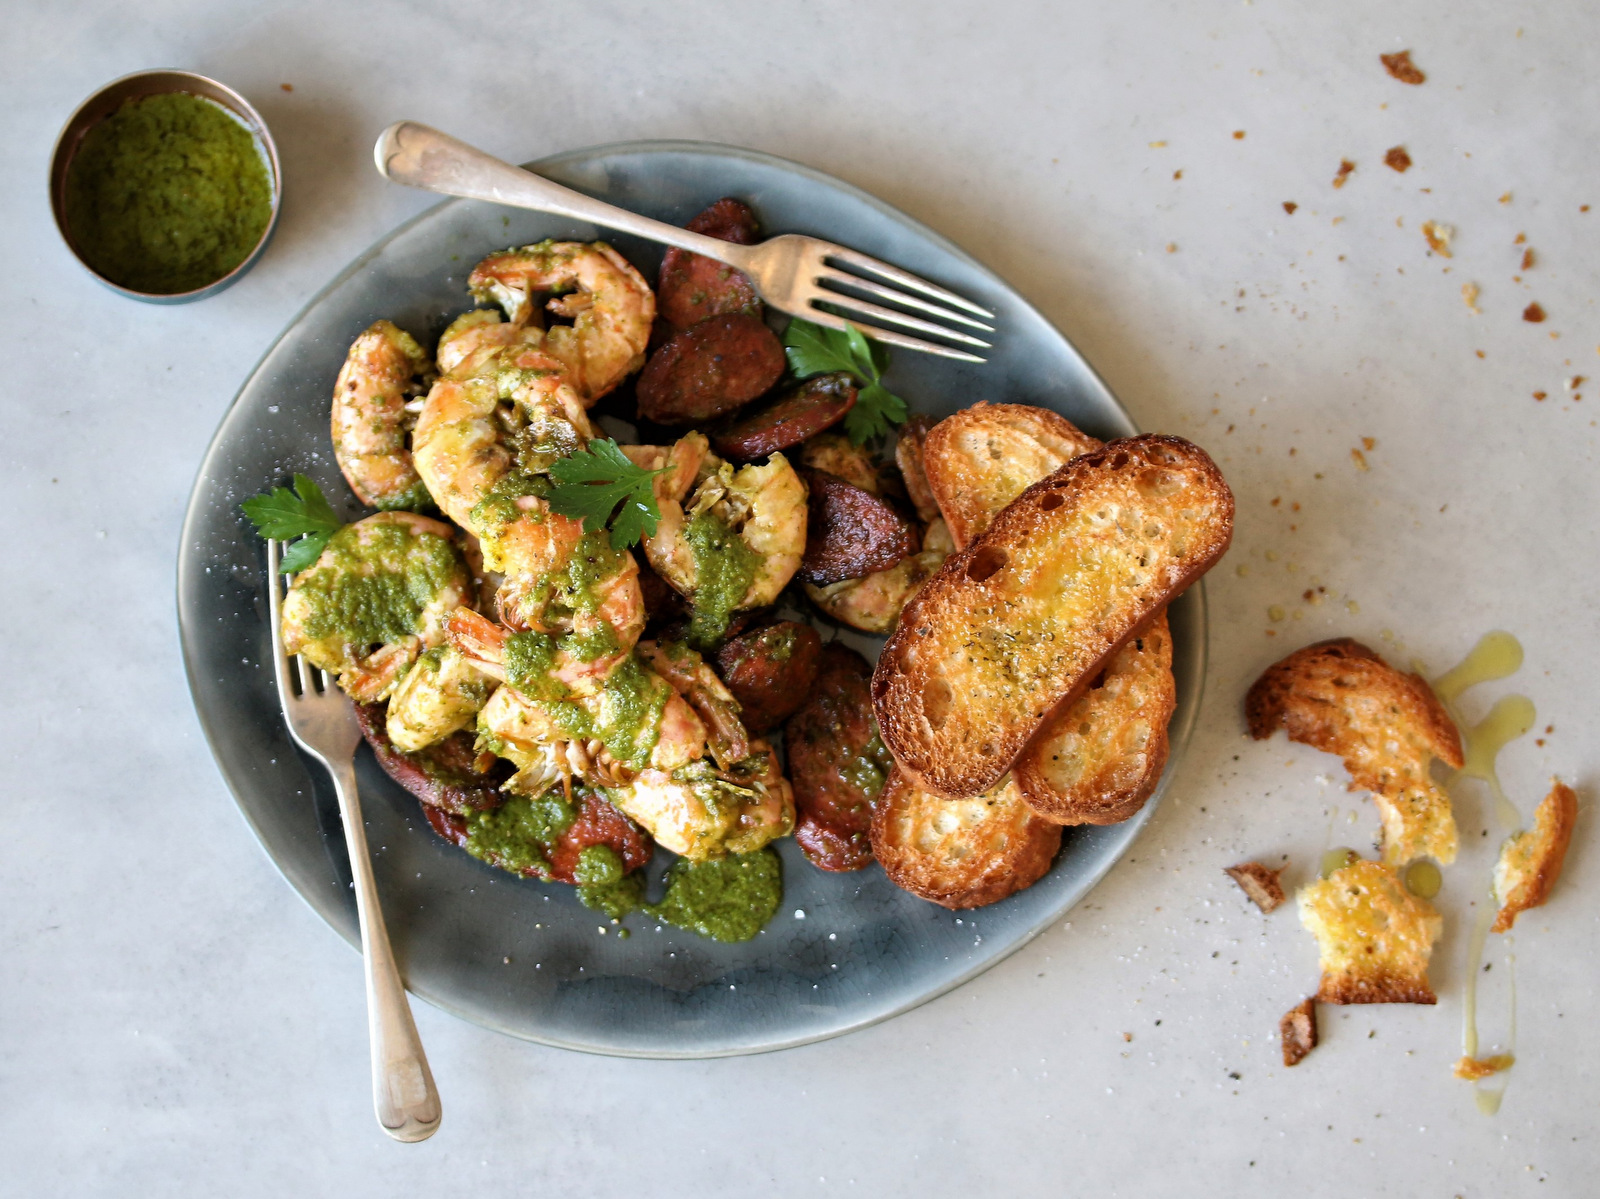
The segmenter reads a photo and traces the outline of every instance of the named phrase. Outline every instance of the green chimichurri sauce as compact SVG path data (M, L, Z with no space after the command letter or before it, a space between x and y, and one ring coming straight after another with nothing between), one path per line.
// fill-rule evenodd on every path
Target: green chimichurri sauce
M684 537L694 556L696 567L696 580L693 598L693 613L687 636L691 645L698 649L713 648L726 633L730 615L745 595L761 564L761 556L749 547L717 516L707 510L692 518L684 528Z
M782 898L781 861L772 850L764 848L753 853L698 863L681 858L668 872L666 892L661 902L647 907L649 914L674 925L726 943L751 940L774 915Z
M87 133L71 163L65 183L65 217L75 248L93 269L108 280L135 291L167 295L197 290L227 275L249 256L264 234L272 214L272 184L267 163L251 132L222 105L190 93L172 93L132 98Z
M604 845L591 845L581 851L575 873L578 898L586 907L604 912L613 919L620 919L643 904L644 878L642 873L626 874L622 857L611 847Z
M575 702L553 703L546 708L552 719L570 740L599 739L613 758L635 770L646 766L658 739L661 712L672 693L670 685L651 671L633 654L619 663L606 678L599 694L580 704Z
M841 778L865 795L875 797L883 790L892 762L892 758L875 730L869 741L859 754L840 765Z
M447 586L465 581L465 568L455 548L445 539L430 533L415 533L400 523L345 525L330 538L323 560L298 577L295 587L305 595L308 606L304 627L308 640L319 641L335 636L350 645L394 644L420 631L423 611Z
M508 635L504 649L504 661L507 682L530 699L557 700L565 698L568 692L564 684L552 674L558 650L558 640L551 635L531 631Z
M520 498L530 496L547 497L553 488L547 478L518 471L511 471L499 479L483 496L469 513L469 519L474 531L481 537L490 538L498 536L506 525L517 519L522 513L516 502Z
M466 817L468 832L465 848L468 853L487 863L511 872L543 878L548 876L549 866L546 856L550 846L571 826L576 813L559 788L553 788L536 798L514 795L501 807L492 811L474 811Z

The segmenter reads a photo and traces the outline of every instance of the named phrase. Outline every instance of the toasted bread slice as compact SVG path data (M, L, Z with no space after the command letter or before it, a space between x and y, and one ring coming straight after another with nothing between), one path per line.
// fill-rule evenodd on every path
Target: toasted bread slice
M1298 900L1301 922L1318 939L1322 972L1317 1001L1340 1004L1402 1002L1434 1005L1437 999L1426 978L1433 944L1442 930L1442 918L1430 904L1408 892L1393 868L1381 862L1360 859L1299 890Z
M1167 726L1176 703L1170 635L1164 610L1144 633L1123 647L1094 686L1063 712L1049 719L1019 760L1013 773L1029 804L1043 817L1067 825L1116 823L1134 816L1159 782L1168 754ZM966 535L957 548L986 531L995 516L1027 488L1076 456L1099 448L1101 443L1050 410L1022 405L979 403L941 422L924 438L923 469L929 488Z
M873 699L883 739L904 770L925 789L951 798L977 796L998 784L1047 719L1082 694L1127 641L1152 621L1160 609L1221 557L1231 538L1233 497L1219 471L1204 451L1179 437L1147 436L1120 440L1073 460L1027 490L997 516L985 535L948 560L908 603L874 670Z
M899 768L893 769L875 807L870 833L873 852L892 882L906 891L947 908L964 909L996 902L1033 884L1046 873L1061 843L1061 827L1034 815L1009 777L990 792L968 799L944 799L921 790Z
M1380 811L1385 862L1398 867L1425 855L1447 865L1457 856L1458 836L1449 796L1429 778L1430 759L1437 757L1455 769L1463 765L1461 742L1456 727L1424 679L1395 670L1367 647L1351 639L1338 639L1306 646L1266 670L1246 696L1246 715L1252 737L1263 740L1281 725L1291 739L1340 756L1351 776L1350 789L1370 790Z
M959 549L963 549L987 529L995 516L1031 486L1071 459L1099 448L1103 444L1051 410L1032 406L979 402L938 423L929 431L922 445L923 468L929 487Z
M1492 926L1493 932L1504 932L1512 928L1518 913L1545 903L1558 878L1576 823L1577 799L1572 789L1557 779L1552 779L1552 788L1536 810L1534 830L1516 833L1503 844L1494 872L1494 894L1500 909Z

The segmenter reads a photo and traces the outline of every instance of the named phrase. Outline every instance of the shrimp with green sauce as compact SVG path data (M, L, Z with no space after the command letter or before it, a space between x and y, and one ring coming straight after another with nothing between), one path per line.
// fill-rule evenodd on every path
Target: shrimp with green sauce
M660 471L653 484L660 515L655 532L643 542L648 561L660 576L691 601L694 611L688 639L695 646L708 647L722 638L732 611L772 604L798 569L805 549L807 520L807 488L783 454L774 452L765 463L736 467L713 454L703 433L690 432L671 447L625 446L621 449L637 466Z
M331 414L331 434L336 460L347 482L364 504L381 509L419 508L430 504L430 496L416 468L408 442L414 417L411 402L427 390L425 380L431 369L428 357L412 336L387 320L379 320L356 338L336 379Z
M422 653L444 643L447 617L472 599L472 577L452 540L452 530L442 522L403 511L380 512L335 531L316 562L293 578L282 607L282 640L288 654L304 654L315 666L336 674L340 687L359 703L374 703L389 696Z
M559 293L546 304L551 313L573 319L573 325L555 325L544 332L543 349L564 366L568 377L590 404L616 387L628 375L642 368L656 310L654 293L638 271L608 244L548 241L493 254L481 261L469 276L469 288L478 300L499 303L514 325L524 326L537 318L532 298L539 293Z

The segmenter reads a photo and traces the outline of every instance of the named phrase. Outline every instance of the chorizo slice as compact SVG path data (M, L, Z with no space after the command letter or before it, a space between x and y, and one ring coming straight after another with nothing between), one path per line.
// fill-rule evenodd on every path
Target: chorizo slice
M858 869L872 859L864 844L872 820L872 805L883 789L892 762L880 738L870 704L870 667L862 656L836 641L823 648L818 676L807 701L785 724L785 742L789 776L794 790L798 820L796 834L809 859L822 868L831 870ZM809 830L801 839L800 828Z
M682 331L708 317L732 312L762 315L762 305L754 285L742 272L699 254L674 247L666 250L657 283L657 316L675 331ZM750 245L758 241L758 224L750 207L735 199L723 197L687 223L688 230L735 244Z
M462 730L423 750L408 753L395 748L387 732L386 703L354 705L358 723L380 766L394 781L417 798L430 813L435 810L457 814L500 807L504 797L499 787L511 774L510 764L498 759L486 770L480 770L472 733Z
M573 822L546 851L551 880L577 884L576 872L582 850L597 845L608 846L622 859L624 872L632 872L641 868L650 860L654 845L648 834L599 793L584 786L574 791L577 811Z
M652 355L638 378L635 391L640 415L662 424L683 424L708 420L730 412L768 391L784 372L786 359L778 337L756 316L745 313L728 313L708 318L673 336Z
M794 447L836 425L854 406L858 397L855 378L844 371L811 377L786 390L772 403L725 426L711 435L712 443L719 455L734 461L753 461Z
M751 734L760 735L777 728L802 705L815 683L822 657L822 641L815 627L798 622L782 621L736 637L723 645L715 655L715 665L726 686L740 704L742 722Z
M807 544L798 575L802 582L821 587L886 570L919 551L921 538L915 525L884 500L823 470L801 469L809 490Z

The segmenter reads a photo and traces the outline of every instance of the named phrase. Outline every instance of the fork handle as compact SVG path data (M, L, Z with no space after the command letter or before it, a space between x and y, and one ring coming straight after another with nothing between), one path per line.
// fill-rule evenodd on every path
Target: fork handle
M365 972L375 1110L382 1129L394 1139L409 1142L425 1140L435 1132L442 1116L439 1097L392 951L380 905L366 839L353 761L329 766L338 798L356 894Z
M571 217L691 251L743 270L749 270L749 248L706 236L609 205L503 161L434 128L405 119L388 126L378 138L373 151L378 171L391 181L429 191Z

